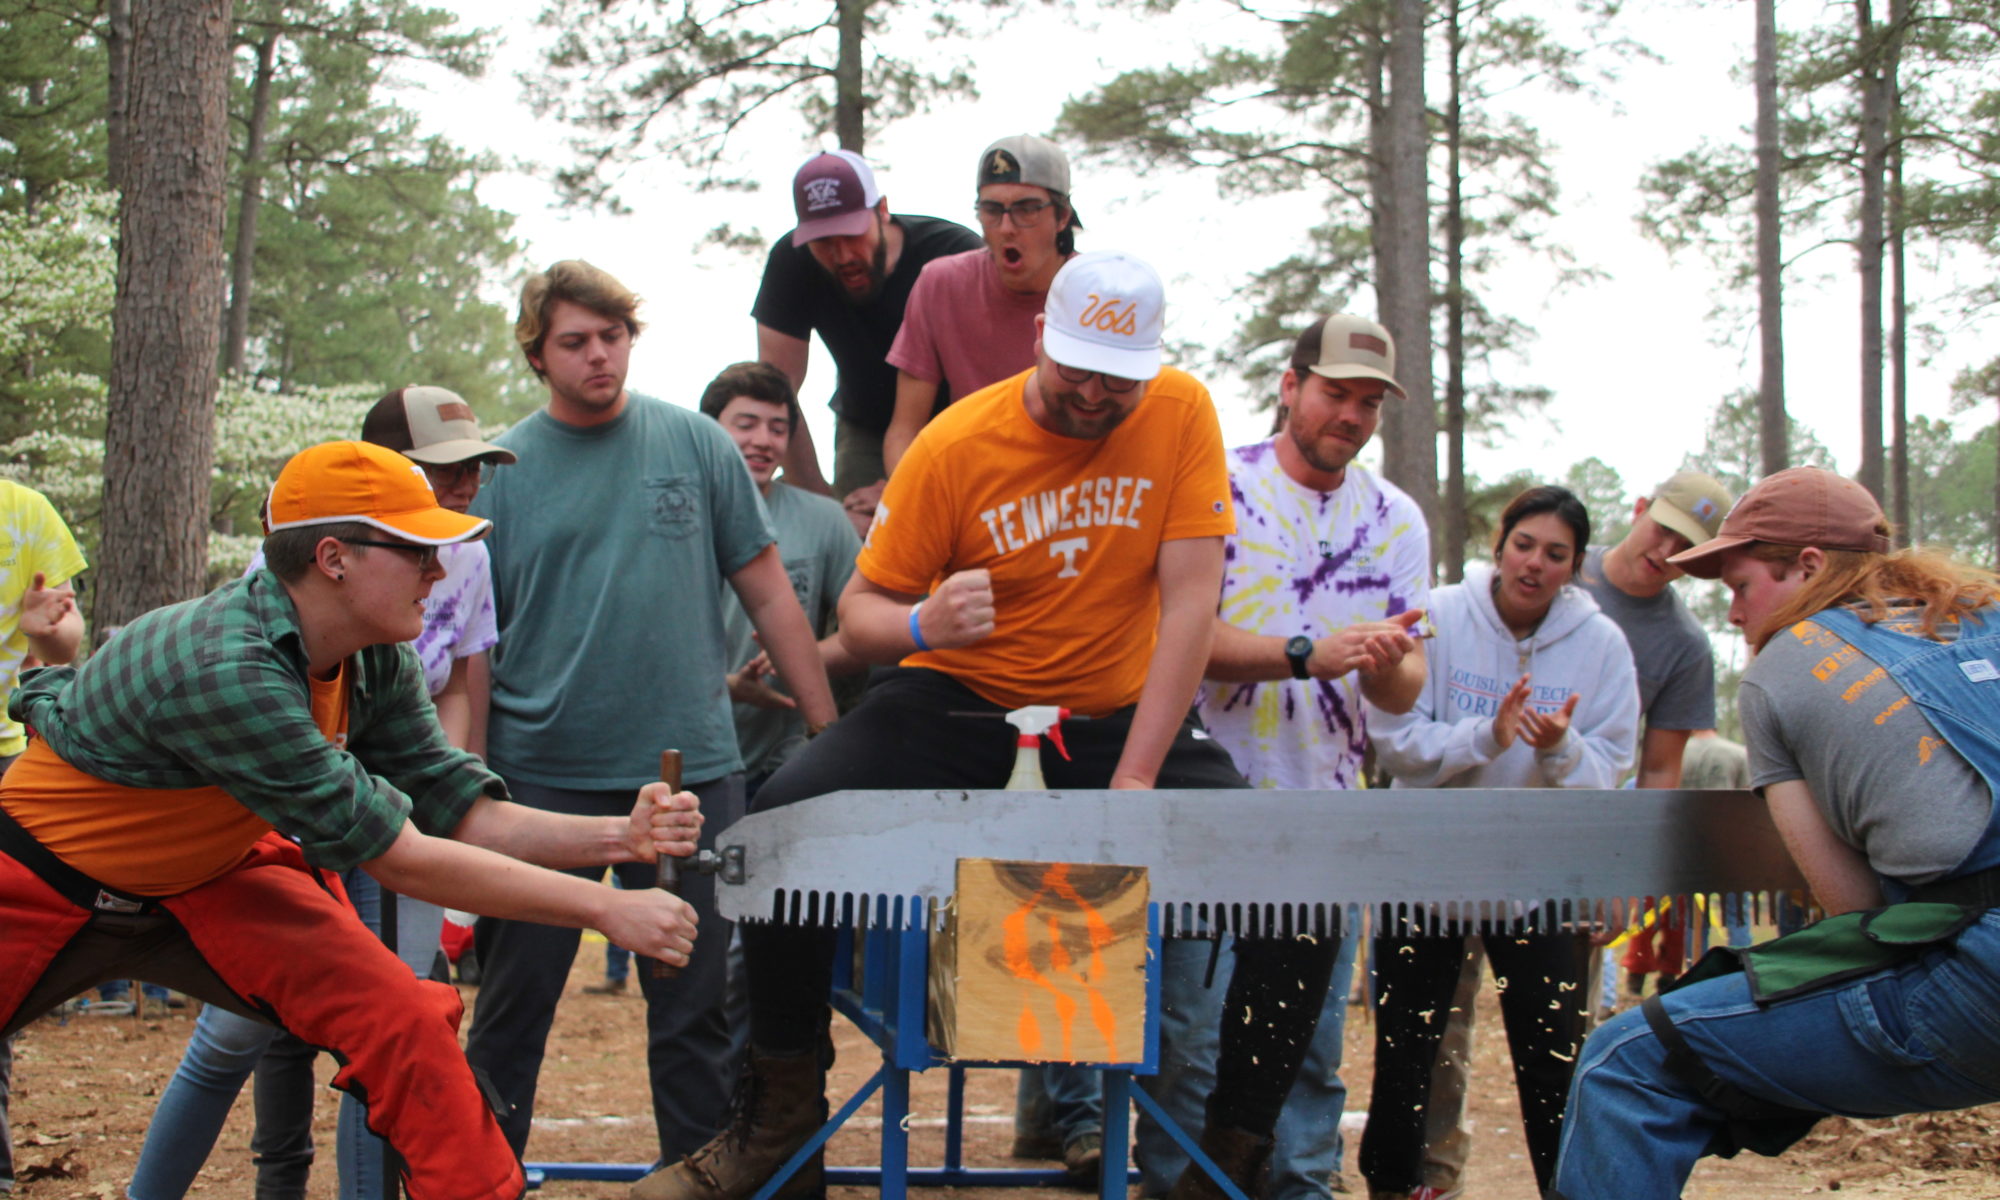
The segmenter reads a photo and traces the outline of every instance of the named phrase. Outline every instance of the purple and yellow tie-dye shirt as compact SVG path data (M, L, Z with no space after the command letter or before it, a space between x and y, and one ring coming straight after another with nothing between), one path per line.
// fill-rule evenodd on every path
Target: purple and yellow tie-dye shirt
M1249 632L1278 637L1322 637L1359 621L1378 621L1413 608L1428 608L1430 567L1427 523L1415 502L1398 488L1357 465L1349 465L1340 489L1323 493L1296 483L1280 466L1273 439L1229 450L1228 461L1238 531L1228 538L1219 614L1225 622ZM1358 679L1351 674L1332 680L1285 680L1244 683L1205 682L1196 703L1205 723L1253 785L1274 789L1358 787L1367 734Z

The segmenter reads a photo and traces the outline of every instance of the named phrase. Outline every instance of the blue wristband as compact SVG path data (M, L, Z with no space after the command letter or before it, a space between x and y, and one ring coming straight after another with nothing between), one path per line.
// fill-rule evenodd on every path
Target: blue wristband
M917 651L928 652L931 648L925 639L920 626L920 611L923 603L920 599L909 611L909 630Z

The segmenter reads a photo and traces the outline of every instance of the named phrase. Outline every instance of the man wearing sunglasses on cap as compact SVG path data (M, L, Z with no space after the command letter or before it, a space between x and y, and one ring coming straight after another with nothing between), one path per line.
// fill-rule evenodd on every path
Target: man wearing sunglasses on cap
M81 669L49 668L27 676L9 708L38 734L0 786L0 1035L18 1028L76 993L110 978L150 978L237 1013L274 1022L343 1062L334 1084L368 1098L371 1124L401 1156L412 1197L519 1197L524 1177L456 1042L462 1006L452 987L420 980L363 925L325 872L360 866L387 889L466 911L596 929L638 953L684 965L693 947L695 917L686 902L658 891L624 892L548 869L640 861L691 853L701 824L693 796L649 783L628 813L594 818L551 814L511 803L499 777L445 741L409 641L424 629L424 600L442 574L437 549L485 535L491 522L440 507L421 468L398 453L362 442L332 442L300 452L283 469L268 501L267 567L210 594L140 616Z

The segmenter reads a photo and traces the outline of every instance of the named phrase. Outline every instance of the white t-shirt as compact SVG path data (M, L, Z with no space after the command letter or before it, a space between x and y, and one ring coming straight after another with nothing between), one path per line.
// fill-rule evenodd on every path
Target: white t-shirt
M1219 613L1225 623L1263 636L1319 638L1361 621L1379 621L1411 609L1430 607L1428 527L1417 504L1397 487L1352 464L1337 491L1321 492L1298 484L1281 468L1274 439L1232 449L1227 456L1238 531L1228 538ZM1243 683L1204 682L1196 706L1208 728L1253 786L1290 789L1358 787L1367 732L1358 677L1351 673L1332 680L1284 680Z

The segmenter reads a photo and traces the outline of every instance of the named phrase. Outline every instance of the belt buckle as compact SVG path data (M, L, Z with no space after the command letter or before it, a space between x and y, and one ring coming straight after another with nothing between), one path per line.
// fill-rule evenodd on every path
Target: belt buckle
M145 903L116 895L106 889L100 889L92 907L97 911L124 914L135 914L142 913L146 907Z

